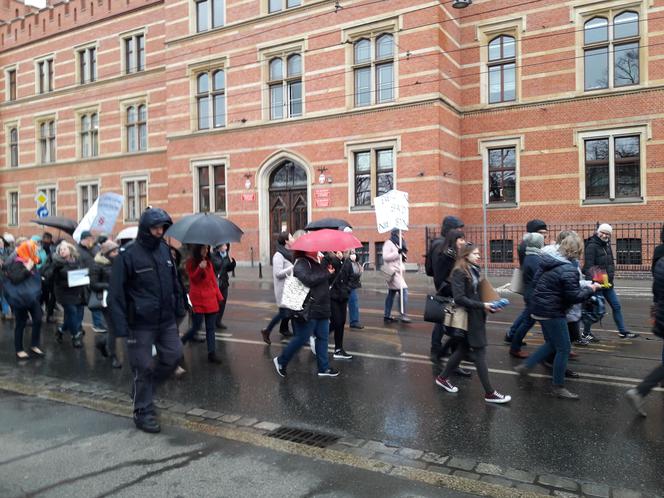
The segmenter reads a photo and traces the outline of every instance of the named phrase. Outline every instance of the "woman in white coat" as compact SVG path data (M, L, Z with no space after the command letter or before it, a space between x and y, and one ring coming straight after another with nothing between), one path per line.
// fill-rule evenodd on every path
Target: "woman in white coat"
M399 292L403 292L403 309L400 309L400 316L399 320L404 323L410 323L411 319L407 315L407 305L408 297L407 286L404 276L405 268L404 263L407 259L407 253L408 251L405 239L399 236L399 230L392 230L390 239L384 243L382 252L383 256L384 268L387 278L388 293L385 301L384 322L389 323L396 320L391 314L395 296Z
M273 277L273 284L276 303L279 306L282 300L283 290L285 280L293 271L293 255L289 248L290 245L294 240L290 233L286 232L281 232L277 239L277 247L272 259ZM263 339L266 344L271 344L270 335L271 332L278 322L282 322L280 329L281 334L285 336L289 336L287 321L289 317L287 309L279 307L279 311L272 319L266 328L262 329L261 332Z

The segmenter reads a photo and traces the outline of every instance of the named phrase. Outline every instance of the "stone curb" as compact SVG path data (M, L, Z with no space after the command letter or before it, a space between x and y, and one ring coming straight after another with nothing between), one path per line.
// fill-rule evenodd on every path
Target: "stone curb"
M406 478L420 471L432 474L413 477L418 480L431 481L431 475L440 475L437 481L440 485L449 487L456 482L462 488L459 479L486 484L491 492L480 492L484 495L493 496L527 497L546 496L605 498L664 498L653 493L633 490L548 474L540 474L518 469L508 468L467 458L448 456L416 449L396 446L390 443L353 437L341 437L326 449L355 458L363 458L373 462L370 469ZM103 385L91 383L82 384L40 375L32 376L28 385L15 369L0 365L0 381L3 389L68 403L73 403L122 416L131 417L131 399L127 393L114 391ZM160 399L154 402L161 409L161 417L176 423L183 421L187 423L229 428L262 436L281 427L282 424L239 415L222 413L195 406L185 405L168 400ZM95 404L104 403L105 407L99 407ZM113 408L109 410L106 404L112 404ZM311 452L319 449L308 447ZM451 482L439 481L443 478Z

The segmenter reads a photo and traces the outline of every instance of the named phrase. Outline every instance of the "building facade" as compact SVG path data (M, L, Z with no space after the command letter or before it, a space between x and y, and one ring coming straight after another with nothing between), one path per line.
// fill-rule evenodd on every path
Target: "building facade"
M25 235L36 232L34 194L45 191L50 212L79 219L102 191L122 192L126 201L118 228L135 223L146 204L163 206L176 218L192 212L211 211L230 218L245 230L245 238L234 250L237 260L269 260L275 236L284 229L294 231L309 220L330 216L347 219L365 244L365 255L373 261L384 237L376 233L372 198L393 188L409 192L411 228L408 238L416 262L425 251L425 226L437 225L447 213L463 217L467 225L481 224L485 206L489 225L522 224L533 217L556 223L661 221L664 197L664 0L518 0L477 0L461 11L447 1L399 0L124 0L50 1L46 9L32 9L15 0L0 0L4 24L0 26L0 122L5 145L0 152L0 230Z

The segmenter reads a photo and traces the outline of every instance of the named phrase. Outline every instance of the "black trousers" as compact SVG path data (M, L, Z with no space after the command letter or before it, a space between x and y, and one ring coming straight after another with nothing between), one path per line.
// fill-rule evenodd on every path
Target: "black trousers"
M344 331L347 315L347 310L348 300L339 301L335 300L331 300L331 310L330 329L334 334L335 350L343 349L343 343Z
M229 286L223 286L225 287L220 287L220 291L224 299L219 303L219 311L217 315L216 322L219 325L222 321L222 320L228 299L229 291Z
M664 379L664 364L661 364L648 374L643 380L637 387L637 391L641 396L645 396Z
M466 341L458 341L456 350L450 358L444 370L441 375L444 378L449 378L450 374L457 369L465 357L474 362L480 380L486 393L492 393L494 390L490 382L488 368L486 360L486 348L473 348L472 351Z

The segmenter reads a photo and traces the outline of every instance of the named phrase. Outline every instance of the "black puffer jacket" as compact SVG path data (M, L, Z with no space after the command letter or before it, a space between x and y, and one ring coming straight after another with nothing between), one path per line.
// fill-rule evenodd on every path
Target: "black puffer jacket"
M479 292L480 272L476 267L472 266L469 268L473 276L458 268L452 272L451 279L452 292L455 304L464 308L468 315L468 322L467 341L470 346L476 348L487 347L486 330L486 313Z
M592 288L580 286L578 269L569 261L561 256L555 256L548 254L544 254L536 274L533 280L533 290L529 305L529 311L533 315L547 319L560 318L565 318L568 310L572 305L583 302L593 294Z
M111 277L112 261L107 258L100 253L95 256L93 265L90 271L90 286L92 291L95 292L101 293L105 290L108 291L110 286Z
M335 270L334 274L329 274L330 292L330 298L335 301L343 302L349 300L350 288L350 280L352 272L352 268L350 260L346 259L340 260L336 256L332 256L324 260L323 265L331 264Z
M176 317L184 316L184 301L178 279L177 270L168 246L162 238L157 238L151 235L150 228L162 226L166 229L172 224L170 216L160 208L149 208L141 215L137 240L122 247L119 254L113 261L109 298L109 306L111 310L115 334L120 337L128 336L131 330L152 331L176 325Z
M211 258L216 276L217 276L218 285L220 289L228 288L230 284L229 274L236 268L236 261L230 257L228 250L225 256L222 256L219 251L216 250L211 252Z
M63 305L82 305L87 303L88 295L88 286L68 287L68 272L72 270L77 270L85 268L78 259L71 261L65 260L57 254L53 254L50 270L54 284L54 289L57 302Z
M82 267L85 268L91 269L94 264L94 251L79 243L76 248L79 253L79 259Z
M433 278L436 289L438 295L448 297L452 297L452 288L449 281L450 276L456 260L456 252L451 249L444 250L444 240L437 244L437 240L431 248L432 254L432 259L434 274Z
M311 319L329 319L331 314L330 307L329 272L320 264L308 258L298 258L294 266L293 275L301 281L306 286L310 288L310 297L311 301L310 316Z
M613 283L615 272L614 260L610 243L602 241L596 233L587 242L585 248L583 271L584 275L592 280L591 268L598 267L607 272L609 278L609 282Z

